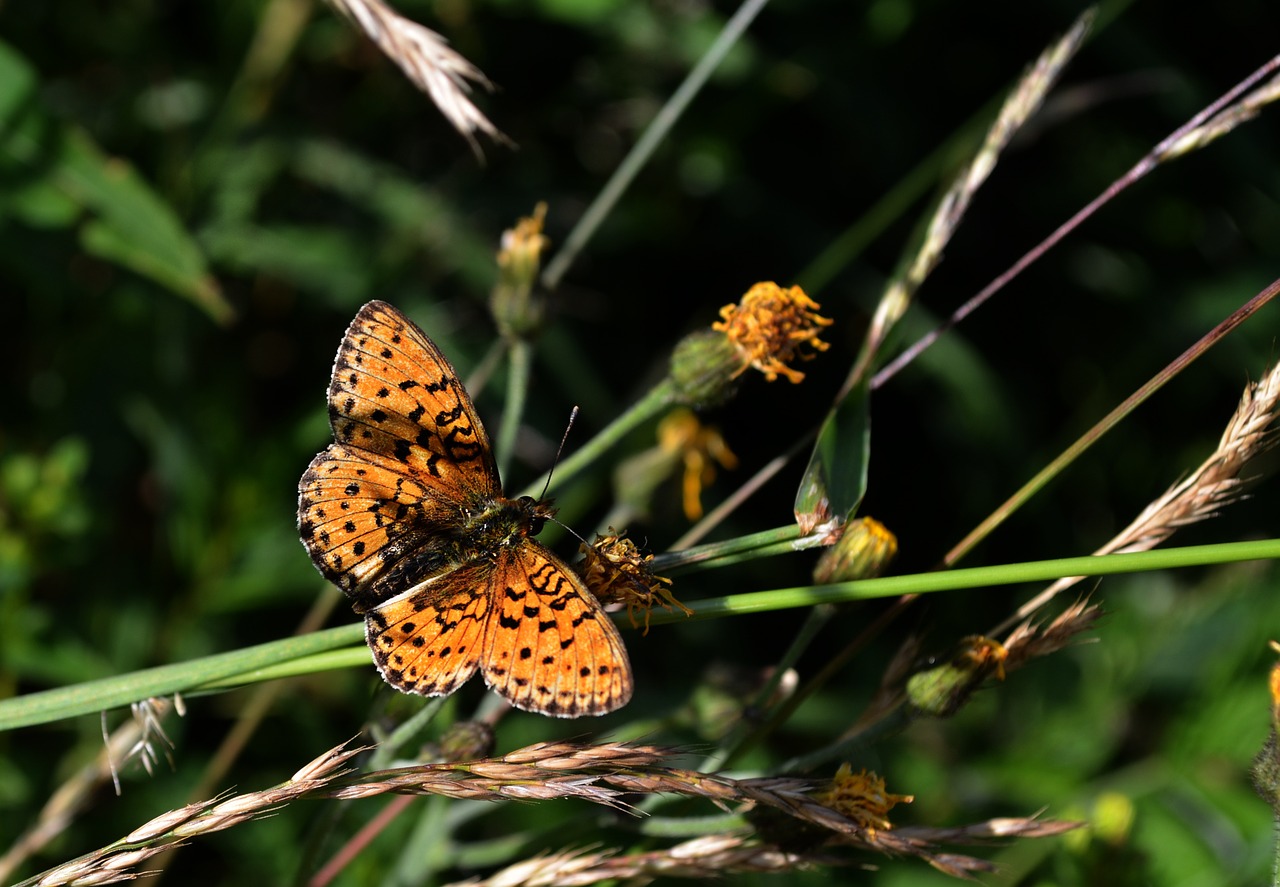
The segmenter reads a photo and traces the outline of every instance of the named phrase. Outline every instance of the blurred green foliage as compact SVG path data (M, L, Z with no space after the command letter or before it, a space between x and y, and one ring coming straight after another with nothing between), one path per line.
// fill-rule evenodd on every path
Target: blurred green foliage
M439 30L498 86L478 101L519 148L486 145L483 164L398 71L327 6L302 1L63 3L0 6L0 290L6 318L5 412L0 418L0 695L16 695L286 637L324 590L295 533L296 480L328 435L323 394L341 331L364 300L381 297L408 311L465 374L479 366L496 336L484 310L500 231L546 199L549 236L558 243L734 9L723 2L405 0L397 9ZM1077 3L780 0L767 7L554 293L509 491L546 470L571 405L580 404L579 441L605 425L663 374L672 345L759 279L797 283L834 242L814 297L837 322L803 386L749 380L737 400L705 417L720 426L743 467L703 494L712 505L821 418L853 359L868 314L920 215L1011 81L1083 8ZM919 721L856 759L917 800L894 820L944 826L994 816L1097 817L1113 829L998 848L1004 884L1258 884L1271 869L1272 813L1249 789L1247 770L1269 727L1266 641L1280 634L1272 564L1107 579L1091 593L1109 612L1096 637L1012 674L948 721ZM899 572L920 571L1101 415L1274 277L1280 262L1280 129L1274 109L1205 152L1169 166L1117 201L871 399L870 473L863 507L899 537ZM1168 132L1275 52L1276 10L1231 0L1207 14L1152 4L1105 6L1098 32L985 188L900 332L904 344L926 331L1112 181ZM1176 379L982 546L966 566L1089 553L1212 449L1243 385L1276 359L1273 306ZM593 844L647 848L635 821L567 801L521 807L433 800L418 801L343 873L341 883L443 883L541 851ZM780 658L805 615L778 613L627 633L639 688L629 709L590 725L515 715L501 723L497 748L642 724L652 740L684 746L715 741L715 725L696 727L708 668L763 669ZM855 720L900 642L917 631L930 653L999 622L1034 588L935 596L890 629L739 766L764 772L833 740ZM293 680L218 790L272 786L328 746L415 709L416 700L389 698L370 667ZM252 690L190 699L188 717L170 723L174 765L125 773L122 798L105 792L20 873L28 875L102 844L184 801ZM298 805L184 848L169 869L177 884L288 883L312 853L322 861L383 807L373 802ZM98 717L0 734L0 840L17 838L62 781L101 749ZM675 588L681 600L805 584L814 556L800 554L692 577ZM1277 536L1274 484L1263 481L1252 497L1174 543ZM720 538L787 524L802 460L732 516ZM817 671L885 605L843 608L799 663L802 680ZM584 535L606 511L610 464L554 493ZM627 528L659 552L685 531L678 479L656 493L648 522ZM868 884L951 884L916 861L869 860ZM492 431L504 397L496 378L473 394ZM889 192L901 196L860 238L841 239ZM482 696L474 681L444 711L466 718ZM786 883L829 883L830 873L809 873ZM653 445L639 434L618 460Z

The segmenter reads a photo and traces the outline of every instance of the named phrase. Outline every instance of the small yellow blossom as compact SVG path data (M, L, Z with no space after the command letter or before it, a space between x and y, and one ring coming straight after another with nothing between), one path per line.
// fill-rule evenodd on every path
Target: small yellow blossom
M737 467L737 459L717 430L701 423L693 411L681 407L667 415L659 425L657 432L660 450L679 455L684 464L683 485L683 506L686 517L692 522L698 520L703 514L700 498L701 489L715 479L715 462L730 471Z
M797 285L785 290L772 282L761 282L753 286L737 305L727 305L720 310L722 321L713 324L711 329L724 333L740 352L744 361L736 376L751 365L762 372L768 381L774 381L781 374L794 384L803 380L804 374L787 365L794 359L811 359L815 355L799 350L806 344L819 353L830 346L818 338L821 329L832 324L832 320L819 316L816 312L820 306L814 302Z
M531 216L521 218L513 228L504 231L497 259L499 278L491 294L490 310L501 332L508 337L526 337L535 331L542 322L545 311L544 300L533 296L533 289L540 271L542 254L551 242L542 232L547 208L546 202L539 202Z
M649 611L656 603L671 611L679 608L687 616L694 612L678 601L670 592L671 580L654 574L651 567L652 555L643 555L633 542L610 528L609 535L598 535L592 544L583 543L580 547L585 559L574 566L590 591L603 603L626 603L633 626L637 624L637 611L643 610L646 634L649 626Z
M884 779L864 769L858 774L854 775L848 763L841 765L829 788L813 793L813 799L823 805L858 823L864 829L890 830L892 826L886 814L899 803L911 803L915 797L911 795L899 795L887 793Z
M897 539L881 522L869 517L863 517L846 524L840 539L825 550L814 568L813 575L815 582L821 584L876 577L884 571L897 554Z

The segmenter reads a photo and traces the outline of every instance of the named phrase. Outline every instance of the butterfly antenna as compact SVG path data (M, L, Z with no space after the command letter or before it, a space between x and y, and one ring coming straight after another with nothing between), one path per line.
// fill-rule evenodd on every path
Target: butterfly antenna
M557 451L541 494L538 500L545 500L554 470L560 458L572 427L579 413L579 407L575 405L572 410L559 446Z

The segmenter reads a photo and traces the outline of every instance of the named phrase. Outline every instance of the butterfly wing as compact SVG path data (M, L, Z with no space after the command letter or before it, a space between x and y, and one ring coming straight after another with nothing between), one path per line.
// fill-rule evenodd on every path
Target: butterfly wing
M382 676L401 691L440 696L456 691L482 664L486 683L519 708L564 717L603 714L626 704L632 693L631 669L617 630L579 578L531 536L546 514L540 504L503 498L489 440L454 369L433 343L396 308L372 301L359 310L340 345L329 392L329 417L336 441L314 458L300 481L298 530L318 569L353 599L355 609L366 616L366 636Z
M387 682L401 691L426 695L448 695L465 683L475 672L482 652L486 626L492 611L492 598L488 588L493 565L477 561L448 572L380 605L366 615L366 636L379 671Z
M486 683L518 708L559 717L606 714L630 700L633 688L630 665L618 630L579 578L551 552L529 537L522 545L501 551L491 578L494 610L489 615L484 644L483 673Z
M453 566L450 533L457 525L460 513L500 495L500 484L488 437L455 371L437 347L396 308L376 300L361 308L346 332L336 358L328 397L330 422L337 442L316 456L300 480L299 531L305 545L320 571L355 600L357 612L365 612L410 586Z
M347 330L335 361L329 395L329 417L337 442L401 462L406 473L429 482L436 494L460 502L501 495L498 474L488 437L455 370L436 346L401 312L385 302L373 301L362 307Z

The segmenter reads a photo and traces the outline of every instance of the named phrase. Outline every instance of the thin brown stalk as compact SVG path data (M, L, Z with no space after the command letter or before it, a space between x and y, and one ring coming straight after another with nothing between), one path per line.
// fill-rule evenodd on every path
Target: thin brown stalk
M1280 294L1279 278L1226 318L1128 397L1012 495L958 543L944 556L942 566L951 567L995 529L1042 487L1055 477L1138 406L1229 333Z
M1280 364L1276 364L1259 382L1248 384L1214 451L1198 468L1151 503L1125 528L1092 554L1098 555L1145 551L1159 545L1180 529L1217 515L1221 509L1242 497L1250 479L1245 474L1246 465L1275 444L1273 428L1280 410ZM1062 591L1078 583L1083 577L1061 578L1018 609L1002 627L1029 616Z
M1164 139L1122 176L1046 238L1016 261L1012 266L959 308L942 324L920 339L877 373L871 381L872 389L879 388L945 333L978 308L1024 270L1116 196L1165 162L1205 146L1254 116L1267 104L1280 98L1280 91L1275 80L1255 89L1259 82L1280 68L1280 56L1275 56Z
M469 98L473 83L491 90L491 84L481 71L449 45L446 39L437 33L400 15L380 0L328 0L331 4L360 28L388 58L395 62L412 82L429 96L446 118L468 141L474 150L480 152L474 135L480 131L496 141L505 141L505 137Z

